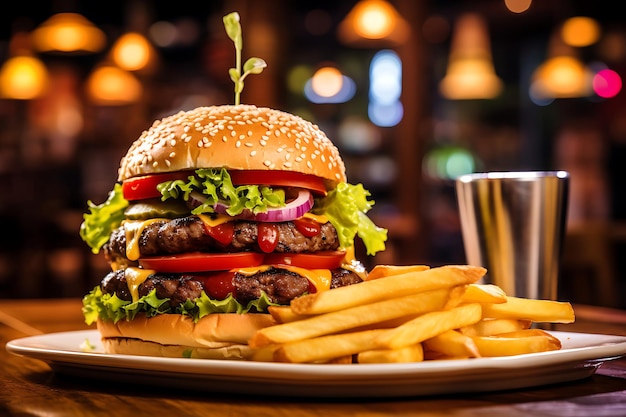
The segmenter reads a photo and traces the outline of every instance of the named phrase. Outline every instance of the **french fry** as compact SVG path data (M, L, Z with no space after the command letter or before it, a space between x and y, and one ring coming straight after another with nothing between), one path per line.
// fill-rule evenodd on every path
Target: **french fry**
M289 306L269 306L268 311L270 314L278 324L286 323L302 319L307 316L298 315L294 313Z
M378 339L383 333L391 331L386 329L377 329L365 331L331 335L297 341L280 345L275 351L273 359L278 362L304 363L326 361L339 357L356 354L363 351L379 349L383 347L378 343Z
M380 344L387 348L395 349L419 343L445 332L451 330L478 322L481 318L481 305L477 303L471 304L464 304L449 310L437 311L425 314L418 317L384 333L380 337Z
M357 354L356 361L358 363L394 363L417 362L423 361L424 357L424 351L421 344L417 344L398 349L381 349L364 351Z
M424 341L423 344L425 349L434 352L439 352L442 356L453 357L461 357L468 358L481 356L472 338L469 337L456 330L449 330Z
M470 326L466 326L459 329L461 332L467 336L491 336L520 330L529 328L531 326L532 322L528 320L508 319L484 319Z
M542 329L534 328L527 328L529 329L524 329L503 333L496 335L499 337L511 338L520 337L543 336L553 339L556 343L560 343L557 338L553 336L549 333Z
M561 344L559 340L553 336L547 334L543 335L534 335L518 337L486 336L472 337L481 355L487 357L493 357L508 356L557 350L561 349Z
M530 327L534 322L569 323L575 320L571 303L546 300L536 300L507 296L499 286L476 283L486 272L485 268L466 265L451 265L431 268L424 265L404 266L382 265L372 269L371 278L357 284L295 298L289 307L272 306L268 310L277 324L257 331L248 342L253 351L251 360L302 363L384 363L508 356L562 349L560 340L548 332Z
M359 306L324 314L309 317L304 319L267 327L256 332L253 337L249 340L249 344L252 348L256 348L275 343L284 343L336 333L372 324L379 323L406 316L412 316L442 309L448 301L451 289L439 289Z
M291 301L291 308L295 314L317 314L326 313L406 295L432 290L473 283L482 277L486 272L485 268L466 265L451 265L391 276L381 279L367 280L357 284L302 296Z
M528 320L535 322L570 323L575 321L575 317L574 311L570 303L547 300L542 300L530 299L507 296L507 302L500 304L482 304L483 308L483 316L487 318L508 318Z
M372 280L386 277L414 272L417 272L425 270L430 269L430 267L426 265L410 265L406 266L386 265L375 265L371 271L367 275L367 280Z
M463 297L463 301L469 303L475 302L484 303L504 303L507 301L506 294L500 287L492 284L474 284L469 285Z

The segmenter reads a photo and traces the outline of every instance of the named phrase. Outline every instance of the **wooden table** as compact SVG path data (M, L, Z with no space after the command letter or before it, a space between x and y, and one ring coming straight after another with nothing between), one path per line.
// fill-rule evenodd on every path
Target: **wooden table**
M510 417L525 416L622 416L626 415L626 358L607 362L592 376L579 381L512 391L411 398L397 400L385 399L337 400L283 398L203 393L143 386L118 386L106 382L57 374L44 362L34 359L18 357L7 352L4 346L10 340L30 335L53 332L90 329L84 324L79 299L0 301L0 337L3 347L0 351L0 415L33 416L141 416L145 415L182 416L269 416L276 417L321 416L328 417L348 415L355 416L450 416L463 417L483 415ZM626 335L626 312L586 306L575 306L577 322L556 330Z

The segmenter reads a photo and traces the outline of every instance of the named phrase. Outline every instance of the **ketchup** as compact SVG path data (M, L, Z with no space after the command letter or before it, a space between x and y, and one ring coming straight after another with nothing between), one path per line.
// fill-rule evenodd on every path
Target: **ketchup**
M265 253L269 253L273 252L277 245L279 240L279 234L278 229L275 224L269 223L258 223L258 235L257 239L260 249Z
M321 227L319 223L314 220L309 218L302 217L297 219L293 220L297 230L304 235L308 237L312 237L318 235L321 231Z

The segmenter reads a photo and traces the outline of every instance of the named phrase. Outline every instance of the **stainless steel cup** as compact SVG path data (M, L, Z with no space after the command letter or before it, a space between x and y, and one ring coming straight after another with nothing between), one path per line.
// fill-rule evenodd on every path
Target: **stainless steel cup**
M493 172L464 175L456 179L456 188L463 239L467 264L485 266L487 271L483 282L495 284L504 290L508 295L527 298L556 300L557 296L559 263L566 222L569 186L569 173L562 171L529 171L525 172Z

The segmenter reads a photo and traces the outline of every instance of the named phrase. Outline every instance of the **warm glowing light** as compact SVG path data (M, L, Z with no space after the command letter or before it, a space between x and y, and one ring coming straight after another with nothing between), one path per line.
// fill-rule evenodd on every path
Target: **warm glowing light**
M391 4L383 0L360 0L353 8L341 23L339 29L339 35L342 41L349 44L360 44L365 45L362 40L369 41L385 41L391 44L400 44L405 42L409 34L409 25Z
M615 96L622 90L622 80L618 73L610 69L602 69L594 75L592 84L594 92L599 96L603 98L610 98Z
M600 27L597 21L588 17L573 17L566 20L561 29L561 35L564 42L568 45L576 47L583 47L588 46L597 42L600 36Z
M143 90L139 81L130 73L114 66L103 65L94 70L87 81L87 91L90 98L94 103L104 105L120 105L129 104L138 101L141 97Z
M446 75L440 84L440 91L443 96L449 99L459 100L468 99L488 99L496 97L502 91L502 82L496 74L491 57L490 44L486 24L480 15L473 13L469 13L460 17L455 27Z
M504 3L508 10L514 13L522 13L526 11L530 8L532 1L533 0L505 0Z
M393 28L394 14L395 11L391 5L385 1L373 0L368 0L360 3L355 6L355 12L354 29L359 36L370 39L381 39L390 34Z
M568 56L556 56L548 60L535 71L531 88L531 94L540 97L565 98L581 97L590 95L592 76L588 68L579 60L574 57Z
M43 52L55 51L62 52L98 52L104 48L106 42L106 38L103 32L82 15L74 13L60 13L54 15L41 24L38 28L33 31L32 38L35 48Z
M113 60L119 67L128 71L138 71L148 66L154 55L152 47L145 37L138 33L126 33L118 39L113 46L111 51Z
M46 68L40 60L31 56L17 56L7 60L0 70L0 95L5 98L20 99L26 100L35 98L41 95L44 91L48 84L48 73Z
M338 69L331 67L323 67L316 71L311 80L311 87L316 94L322 97L333 97L341 91L343 83L343 78L342 74Z

